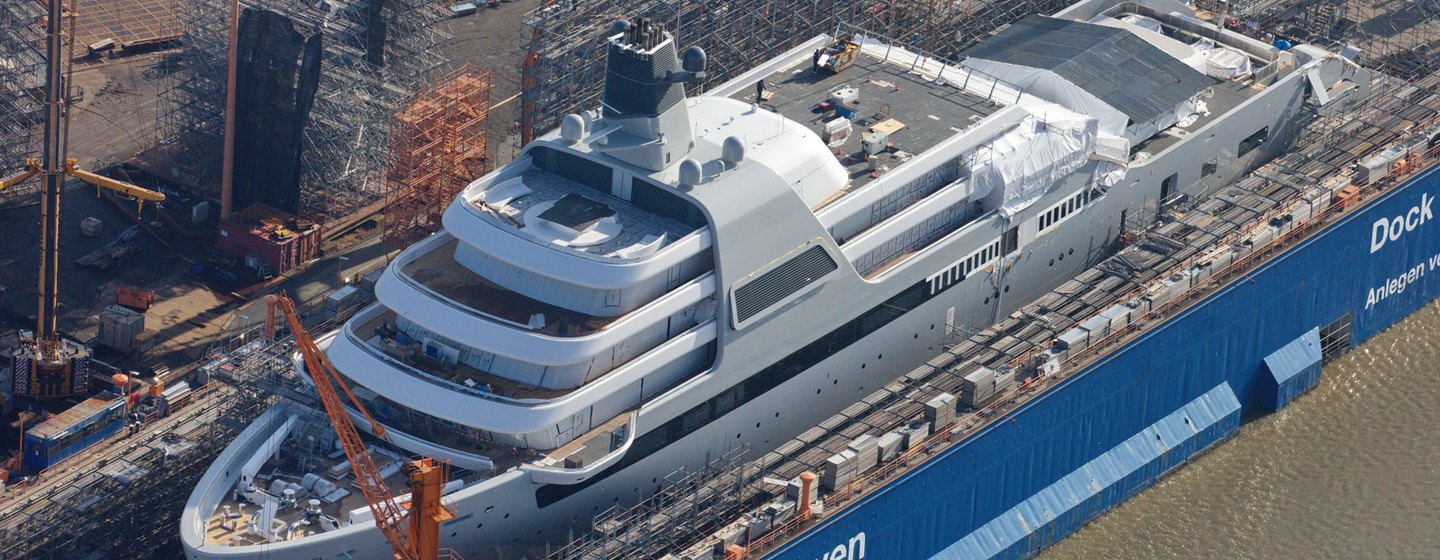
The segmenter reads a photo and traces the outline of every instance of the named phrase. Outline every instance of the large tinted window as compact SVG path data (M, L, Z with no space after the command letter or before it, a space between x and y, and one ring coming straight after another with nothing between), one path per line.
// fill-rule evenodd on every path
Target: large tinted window
M1240 142L1237 151L1238 156L1244 156L1265 142L1268 137L1268 126L1260 129Z
M610 194L612 181L613 170L607 166L570 153L543 146L538 146L530 151L537 167L585 186Z
M631 203L635 206L656 214L696 228L706 226L706 220L698 208L682 197L672 192L666 187L661 186L640 178L633 178L631 192Z
M915 308L935 295L928 295L929 282L919 282L893 297L718 395L643 435L639 436L624 457L616 464L587 480L576 485L546 485L536 489L537 505L543 509L639 461L712 422L716 419L765 393Z

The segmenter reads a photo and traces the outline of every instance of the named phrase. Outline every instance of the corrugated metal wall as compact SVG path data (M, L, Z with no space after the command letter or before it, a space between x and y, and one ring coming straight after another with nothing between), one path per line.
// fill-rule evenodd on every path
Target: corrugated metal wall
M792 560L829 559L834 548L865 532L864 559L902 560L931 558L1220 385L1227 384L1246 411L1265 412L1275 401L1275 383L1263 359L1305 334L1354 312L1353 343L1362 342L1440 295L1440 240L1440 223L1434 223L1434 200L1440 192L1440 175L1433 168L1220 292L1016 410L1009 420L994 424L774 552L768 558ZM1134 488L1125 487L1130 478L1101 493L1101 500L1082 500L1063 521L1031 528L1022 545L1004 547L1006 557L1030 555L1152 483L1154 478L1142 477ZM1395 220L1412 229L1374 249L1371 236L1379 220ZM1164 463L1176 464L1205 446L1177 447Z
M1264 363L1271 377L1272 386L1267 388L1264 398L1268 411L1276 411L1284 407L1292 400L1315 386L1318 382L1323 358L1318 327L1309 331L1265 358Z

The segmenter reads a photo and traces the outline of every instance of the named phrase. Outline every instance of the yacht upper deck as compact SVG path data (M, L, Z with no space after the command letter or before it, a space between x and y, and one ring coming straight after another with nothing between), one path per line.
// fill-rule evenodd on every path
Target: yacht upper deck
M666 245L693 232L698 228L647 210L612 195L609 169L598 171L590 168L604 165L540 145L532 150L546 152L534 158L535 165L521 174L493 183L467 201L496 220L541 243L607 259L637 259L653 254Z
M489 281L457 262L453 257L458 240L453 239L403 265L399 271L402 276L422 285L427 289L502 322L546 335L564 337L584 336L602 330L619 318L595 316L539 301Z
M556 399L571 393L574 389L555 390L539 387L481 371L462 362L451 363L428 358L406 344L404 336L395 325L398 317L393 311L387 310L362 323L353 324L349 327L360 340L374 352L384 355L413 369L450 382L463 385L483 394L492 395L508 401L546 401Z
M827 123L851 113L852 130L844 141L833 143L832 148L851 179L850 187L829 200L864 186L873 180L872 169L878 169L876 176L962 132L971 125L996 112L1003 103L968 90L965 79L971 72L951 67L936 79L932 74L940 62L897 49L887 58L882 44L870 43L881 48L862 47L854 65L837 73L826 70L813 70L808 60L810 53L802 53L778 70L763 77L769 99L758 105L821 133ZM864 137L875 130L888 135L889 149L867 161L861 142ZM756 88L743 88L731 95L732 99L753 103L756 99ZM974 84L986 83L990 92L1015 92L992 79L976 77ZM855 100L844 108L836 108L831 98L853 95ZM1012 104L1016 98L1007 94Z

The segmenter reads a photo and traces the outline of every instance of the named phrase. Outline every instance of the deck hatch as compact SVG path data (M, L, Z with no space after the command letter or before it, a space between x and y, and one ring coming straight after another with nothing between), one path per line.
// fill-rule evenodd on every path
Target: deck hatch
M838 268L837 263L821 245L814 245L787 261L734 288L733 295L735 302L735 320L737 324L748 320L767 308Z

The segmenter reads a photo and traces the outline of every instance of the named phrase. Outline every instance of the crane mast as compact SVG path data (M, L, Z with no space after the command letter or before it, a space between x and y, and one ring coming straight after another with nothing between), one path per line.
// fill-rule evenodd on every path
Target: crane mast
M0 179L0 192L37 175L42 179L39 271L37 277L37 320L33 336L22 340L21 346L11 357L12 387L16 395L40 398L66 397L88 393L88 349L61 337L57 325L59 285L59 241L61 196L66 176L74 177L101 188L113 191L142 203L164 201L163 194L79 169L77 161L67 157L68 123L66 110L68 86L64 74L64 0L46 0L48 10L46 44L45 115L41 158L27 158L20 173Z

